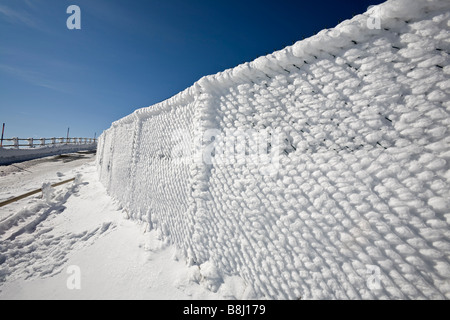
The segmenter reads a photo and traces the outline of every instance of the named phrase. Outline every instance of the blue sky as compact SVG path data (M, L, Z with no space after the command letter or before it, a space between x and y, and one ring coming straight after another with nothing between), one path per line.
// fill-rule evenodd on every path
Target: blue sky
M299 40L311 36L325 28L332 28L340 22L366 10L368 6L385 2L376 0L308 1L187 0L0 0L0 124L6 122L5 137L64 137L69 126L71 137L92 137L106 129L115 121L139 108L148 106L166 99L185 89L203 76L216 73L290 45ZM81 30L70 30L65 26L70 14L66 13L68 5L78 5L81 10Z

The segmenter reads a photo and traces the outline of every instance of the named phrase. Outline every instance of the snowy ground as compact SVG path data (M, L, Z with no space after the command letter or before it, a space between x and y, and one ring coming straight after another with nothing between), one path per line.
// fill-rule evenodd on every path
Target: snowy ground
M93 161L95 158L95 152L80 152L48 157L16 163L10 165L0 166L0 202L19 195L23 193L35 190L41 187L43 182L54 183L69 179L75 176L79 171L79 167L84 163ZM29 198L23 201L9 205L0 209L0 221L12 215L26 203L33 201Z
M28 198L0 209L0 299L224 299L252 297L242 280L236 278L218 279L214 269L207 266L188 266L179 256L175 247L161 241L156 231L146 231L144 226L126 218L124 213L107 195L103 186L98 180L93 155L87 154L82 156L72 155L73 161L57 161L52 157L27 162L13 166L1 167L0 200L40 187L39 183L63 180L79 175L76 181L56 188L44 188L44 194ZM215 292L208 290L212 286L219 289Z

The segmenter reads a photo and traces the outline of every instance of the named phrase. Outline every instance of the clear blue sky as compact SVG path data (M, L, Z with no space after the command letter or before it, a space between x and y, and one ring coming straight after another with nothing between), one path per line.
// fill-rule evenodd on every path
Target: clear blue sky
M203 76L216 73L290 45L294 42L313 35L325 28L332 28L340 22L366 10L368 6L385 2L376 0L310 1L260 0L256 1L236 0L8 0L0 0L0 124L6 122L5 137L64 137L69 126L71 137L93 137L94 133L98 135L115 121L139 108L148 106L166 99L188 87ZM81 30L70 30L66 27L67 7L73 4L81 8Z

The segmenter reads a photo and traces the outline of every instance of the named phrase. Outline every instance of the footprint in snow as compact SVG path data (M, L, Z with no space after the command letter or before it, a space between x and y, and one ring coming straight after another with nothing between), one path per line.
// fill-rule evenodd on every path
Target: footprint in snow
M55 174L59 177L65 176L64 175L64 174L60 172L58 172Z

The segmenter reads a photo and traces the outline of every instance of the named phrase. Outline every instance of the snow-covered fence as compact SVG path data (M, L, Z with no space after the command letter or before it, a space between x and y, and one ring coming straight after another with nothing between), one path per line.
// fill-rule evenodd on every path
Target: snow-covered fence
M194 268L208 268L210 276L200 281L215 291L223 277L233 275L241 277L257 297L298 299L303 298L450 298L450 169L450 96L450 2L418 0L413 2L398 0L388 2L337 26L275 53L200 80L191 87L164 102L139 110L115 123L100 136L97 155L99 175L111 195L121 203L131 218L143 221L181 249ZM245 158L253 145L244 153L231 152L234 160L229 162L219 161L217 155L223 155L225 137L244 131L258 133L271 128L271 135L278 131L279 142L270 145L271 167L265 171L259 161L253 163ZM367 22L377 12L377 29ZM206 154L212 161L204 161Z
M33 138L29 138L23 139L16 137L11 138L3 139L3 147L6 148L10 147L11 148L15 148L26 147L31 148L42 147L51 145L52 146L64 144L93 144L97 142L97 139L91 138L37 138L39 139ZM21 143L21 141L26 141L26 143Z

